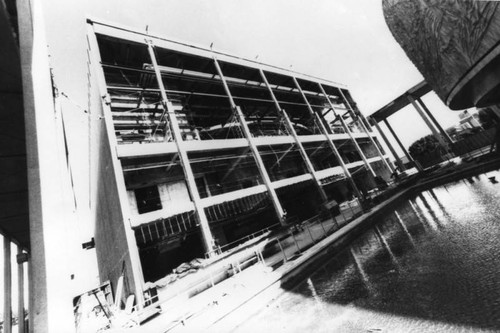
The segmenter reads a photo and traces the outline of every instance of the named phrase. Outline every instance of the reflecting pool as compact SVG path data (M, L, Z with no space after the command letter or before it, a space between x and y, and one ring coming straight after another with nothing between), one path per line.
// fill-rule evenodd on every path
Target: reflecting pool
M298 285L285 291L282 295L237 328L238 332L500 332L500 182L500 173L495 171L426 191L402 203L339 253L330 259Z

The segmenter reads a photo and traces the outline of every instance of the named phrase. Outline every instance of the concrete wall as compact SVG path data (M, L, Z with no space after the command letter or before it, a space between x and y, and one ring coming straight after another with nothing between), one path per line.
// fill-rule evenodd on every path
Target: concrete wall
M130 239L131 227L127 216L129 209L126 198L124 179L114 146L116 141L112 124L107 123L109 119L106 114L106 106L102 97L106 87L101 85L101 74L98 70L98 55L91 38L89 38L88 77L88 108L89 112L88 137L88 155L90 160L88 166L88 187L89 213L88 222L92 224L93 233L95 241L95 254L97 262L99 281L103 282L110 281L114 294L116 294L116 285L120 276L124 275L124 286L123 301L130 293L136 293L138 286L137 269L137 265L133 266L132 254L135 249L130 248L136 244L132 244ZM81 144L76 144L69 149L76 150ZM81 189L80 193L84 193L85 189Z
M100 280L102 282L109 280L115 293L116 284L120 275L124 275L124 285L125 289L124 298L129 293L135 291L134 279L132 273L132 265L125 230L125 225L120 203L117 184L116 177L124 177L121 175L115 175L111 153L109 145L108 135L103 121L100 126L94 130L93 134L100 138L101 143L98 147L97 164L97 176L94 180L97 196L94 202L96 206L93 210L94 213L93 220L95 224L95 239L97 260Z

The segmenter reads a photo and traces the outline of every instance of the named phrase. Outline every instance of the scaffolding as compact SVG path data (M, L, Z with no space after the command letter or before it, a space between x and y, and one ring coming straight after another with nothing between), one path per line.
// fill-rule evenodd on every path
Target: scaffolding
M115 145L121 175L128 207L124 214L133 230L137 246L145 282L158 275L154 268L162 259L162 271L180 262L173 259L176 255L181 259L218 255L218 248L270 227L284 226L322 214L337 205L364 196L357 187L366 182L363 191L373 186L368 176L376 174L372 166L383 157L368 126L364 127L364 119L345 94L348 90L339 84L197 47L91 22L99 50L99 60L106 92L104 102L109 113L105 118L114 133L111 145Z

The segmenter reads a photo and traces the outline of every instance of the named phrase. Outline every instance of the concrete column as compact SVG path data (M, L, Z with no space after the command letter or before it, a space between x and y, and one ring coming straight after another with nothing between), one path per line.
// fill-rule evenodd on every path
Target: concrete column
M346 177L351 185L356 195L361 201L363 197L360 192L355 183L348 169L343 161L341 156L338 151L335 145L329 136L329 131L327 130L323 121L324 120L319 114L315 113L305 95L299 84L297 78L293 77L294 82L309 110L311 117L315 117L317 122L320 127L320 131L324 134L325 138L337 159L343 170L343 172ZM332 111L335 114L334 108L332 106Z
M29 288L30 292L30 331L38 333L53 332L70 332L75 330L72 301L74 288L70 279L70 262L73 249L68 242L68 226L73 223L71 212L73 200L64 194L70 186L62 135L58 128L55 111L51 77L47 51L47 42L45 36L46 27L43 20L42 5L41 1L16 1L19 24L19 39L22 74L27 168L27 177L29 196L29 212L31 259Z
M313 166L305 150L296 133L295 129L286 112L283 110L283 116L290 132L292 134L301 154L309 172L313 178L315 184L319 192L323 202L327 202L328 198L321 184L320 180L317 176Z
M3 333L12 333L12 323L11 319L12 315L12 281L11 258L11 248L10 239L4 236L3 238L4 266L4 291L3 314Z
M386 160L381 150L380 149L378 144L377 144L365 125L363 120L361 119L359 119L359 123L360 123L363 130L370 140L373 145L376 149L377 153L381 159L390 172L394 172L395 171L392 165L389 164Z
M373 177L377 177L374 171L360 147L356 140L353 136L352 133L345 122L345 121L342 116L343 115L338 115L335 111L335 107L326 93L323 87L319 82L318 85L319 86L324 97L328 102L335 116L338 117L344 129L350 138L350 140L354 143L355 147L362 159L366 167L372 175Z
M17 251L17 261L18 267L17 271L18 283L18 333L25 333L24 308L24 263L26 260L27 254L23 252L22 248L18 246Z
M214 63L219 76L220 76L222 83L228 97L232 109L236 114L241 125L244 133L252 152L260 174L263 180L269 195L278 218L282 225L286 225L286 215L284 211L268 174L257 147L254 141L243 113L238 105L236 105L221 69L217 59L214 56Z
M362 201L363 196L362 196L349 171L335 145L330 138L328 132L320 118L320 114L315 113L316 119L325 138L333 152L339 163L342 169L344 174L348 180L356 196Z
M448 144L452 145L453 141L448 134L442 127L427 107L421 99L422 98L417 98L417 101L421 106L430 119L434 124L441 134L443 138L447 141Z
M425 113L415 100L411 95L407 95L407 98L424 121L431 131L434 136L442 147L444 148L447 153L448 151L448 146L440 134L432 124L425 114Z
M394 168L390 165L388 164L383 155L377 144L369 132L364 123L363 119L358 119L359 123L360 123L363 130L370 140L373 145L374 145L377 151L377 153L385 165L391 173L394 172ZM343 93L341 89L338 90L341 94L348 107L350 108L353 113L355 113L354 110L349 102Z
M259 69L262 78L272 98L275 105L277 111L285 120L288 129L290 133L293 137L296 145L298 147L302 157L305 163L309 173L313 178L315 184L321 197L324 202L329 201L319 179L316 174L313 166L305 150L296 133L295 129L288 116L286 112L281 107L271 88L263 70Z
M395 151L392 145L388 139L385 134L381 129L378 123L375 119L371 118L373 123L377 129L381 136L384 141L388 147L396 161L401 171L407 170L406 169L401 160Z
M412 162L419 171L422 171L422 168L418 162L413 159L402 143L399 138L396 134L393 129L390 125L387 119L384 119L384 122L391 133L396 140L398 144L408 159L408 160Z
M195 212L201 227L205 248L208 253L212 254L215 247L214 240L210 228L209 223L204 210L195 180L194 176L184 144L179 126L172 103L168 100L165 88L163 82L160 70L158 66L152 43L151 40L148 44L148 50L154 69L157 81L161 94L163 107L168 116L169 124L172 131L180 162L183 168L185 179L195 207Z
M236 106L236 114L241 125L242 125L243 131L252 151L255 160L261 176L265 184L267 190L269 194L278 218L282 225L286 225L286 215L282 207L278 197L272 185L271 181L256 145L252 138L249 128L243 113L240 108L241 107Z

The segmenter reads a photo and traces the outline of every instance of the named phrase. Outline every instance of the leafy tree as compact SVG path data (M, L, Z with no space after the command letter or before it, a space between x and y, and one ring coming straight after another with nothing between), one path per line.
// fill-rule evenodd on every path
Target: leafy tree
M427 153L437 151L441 148L438 141L437 140L433 135L428 135L424 137L419 139L410 145L409 149L409 153L411 154L414 159L416 159L420 156Z

